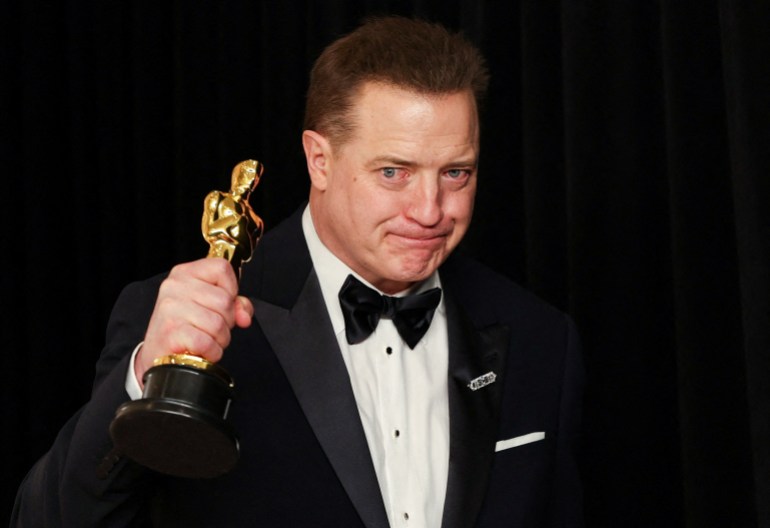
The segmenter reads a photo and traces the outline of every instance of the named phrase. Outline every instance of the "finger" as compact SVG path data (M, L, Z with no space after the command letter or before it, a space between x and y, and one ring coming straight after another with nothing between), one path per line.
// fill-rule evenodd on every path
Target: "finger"
M233 296L237 295L238 289L238 281L232 266L226 259L217 257L218 258L205 258L175 266L169 275L170 279L177 279L183 282L194 279L218 286L224 289Z
M228 327L232 328L235 324L235 296L220 286L189 276L183 277L176 276L168 278L161 286L157 303L159 313L172 319L183 319L194 306L216 313L225 320ZM202 328L206 328L205 322L200 322Z
M201 357L213 363L217 362L222 358L224 347L209 334L193 326L189 325L181 328L177 331L168 336L168 343L171 350L170 354L176 354L187 353Z
M235 304L235 324L241 328L247 328L251 323L253 317L254 311L253 305L249 299L242 296L237 296Z
M155 359L169 355L189 353L206 359L214 363L221 359L224 349L208 334L190 325L186 325L164 335L162 341L155 340L148 334L135 360L135 372L137 380L142 380L144 373L153 366Z
M158 331L169 336L169 340L190 328L193 328L208 335L222 348L226 347L230 341L230 330L234 323L235 316L232 307L227 315L195 303L185 302L174 299L161 301L160 309L161 313L169 314L162 321ZM192 353L197 354L202 351L195 349L188 349ZM159 318L165 317L162 314Z

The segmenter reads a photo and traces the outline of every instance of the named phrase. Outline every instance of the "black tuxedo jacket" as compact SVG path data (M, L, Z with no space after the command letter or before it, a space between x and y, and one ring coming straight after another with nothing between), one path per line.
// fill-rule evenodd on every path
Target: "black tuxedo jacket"
M215 479L193 480L160 476L126 459L116 460L107 478L97 478L96 469L112 448L107 429L117 407L128 399L124 387L130 353L143 337L162 277L128 286L117 302L108 327L107 344L99 360L91 400L64 426L51 450L33 467L19 490L12 526L184 526L387 527L388 521L347 372L337 344L301 229L299 212L264 236L252 261L244 269L240 290L254 301L255 315L250 329L236 330L222 363L236 380L236 399L230 417L240 437L241 458L233 472ZM582 527L581 494L574 453L579 422L582 374L576 334L568 318L495 273L470 260L452 256L440 270L447 311L449 337L450 460L442 527ZM542 432L541 440L496 452L496 442ZM495 382L477 390L469 388L470 381L491 371L498 375Z

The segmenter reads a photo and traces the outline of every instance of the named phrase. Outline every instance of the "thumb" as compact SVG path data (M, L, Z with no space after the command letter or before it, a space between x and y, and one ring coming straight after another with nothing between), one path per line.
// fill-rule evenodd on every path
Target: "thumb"
M246 328L250 326L254 311L253 304L247 297L241 296L237 296L235 302L235 324L241 328Z

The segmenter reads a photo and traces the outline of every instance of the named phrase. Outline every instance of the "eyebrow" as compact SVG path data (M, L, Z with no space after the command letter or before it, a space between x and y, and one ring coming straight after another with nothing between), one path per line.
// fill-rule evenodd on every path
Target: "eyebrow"
M383 164L388 165L393 165L414 166L415 162L393 157L389 156L380 156L370 160L369 165L381 165Z
M419 164L415 162L390 156L379 156L369 161L368 165L372 166L385 165L392 165L412 167ZM472 157L474 158L461 159L455 160L443 166L445 167L471 167L475 169L478 164L478 157Z

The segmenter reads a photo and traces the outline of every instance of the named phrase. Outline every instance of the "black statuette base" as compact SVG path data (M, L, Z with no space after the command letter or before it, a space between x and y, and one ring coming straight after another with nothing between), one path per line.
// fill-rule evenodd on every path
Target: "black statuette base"
M160 365L149 369L144 377L145 387L142 399L125 403L119 407L110 428L110 434L118 452L146 467L168 475L191 478L207 478L220 476L228 472L238 460L239 446L235 432L226 419L233 396L233 388L214 372L182 365Z

